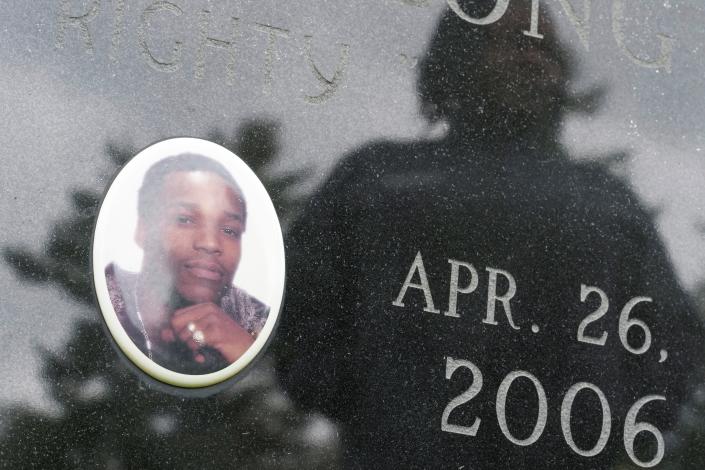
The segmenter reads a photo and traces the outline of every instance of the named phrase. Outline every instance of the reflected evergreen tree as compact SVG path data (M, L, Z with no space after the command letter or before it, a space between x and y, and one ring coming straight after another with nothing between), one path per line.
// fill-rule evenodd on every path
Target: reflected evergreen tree
M43 253L36 253L26 247L6 247L3 251L3 257L21 278L30 282L51 282L57 284L78 300L92 302L92 295L89 266L91 240L95 219L102 195L96 192L80 188L71 193L73 212L71 216L56 223L52 230ZM279 174L274 167L280 150L278 123L266 120L251 120L245 122L231 138L219 130L212 131L207 138L227 148L245 160L263 182L269 193L284 227L294 218L301 208L301 199L292 189L303 181L308 170L304 168ZM138 149L110 141L104 149L112 164L117 167L115 172L137 153Z
M243 158L264 183L267 189L284 227L290 223L302 209L302 199L293 191L305 178L311 169L307 167L298 168L284 172L278 172L275 167L278 161L275 157L280 154L279 127L275 121L263 120L246 121L231 138L225 133L219 130L215 130L208 135L208 139L219 144L232 151L241 158Z
M99 193L77 188L71 195L73 210L68 216L58 221L49 234L45 249L38 253L23 247L8 247L3 250L3 258L27 282L54 284L96 311L95 320L82 320L73 325L73 335L59 352L41 350L43 379L51 397L59 406L59 414L47 414L22 405L2 410L3 428L0 437L0 468L108 468L112 469L185 468L332 468L336 466L338 450L334 427L316 415L299 413L278 387L270 358L263 358L229 389L208 398L186 398L161 392L142 382L128 368L108 339L91 289L90 242L100 200ZM277 124L273 122L254 120L245 123L230 139L217 130L208 137L225 146L246 160L268 188L281 217L292 217L299 201L290 194L291 186L303 178L303 171L275 176L273 166L279 152ZM110 142L104 151L115 167L120 168L137 152L133 147Z
M157 392L141 383L127 368L107 341L101 325L96 322L82 321L75 326L75 334L59 354L44 352L42 373L53 397L61 406L60 416L53 417L27 409L5 410L12 418L0 443L0 461L5 468L246 468L256 469L277 468L331 468L334 446L328 428L315 418L298 415L277 387L270 367L265 363L252 370L229 390L208 399L188 399Z

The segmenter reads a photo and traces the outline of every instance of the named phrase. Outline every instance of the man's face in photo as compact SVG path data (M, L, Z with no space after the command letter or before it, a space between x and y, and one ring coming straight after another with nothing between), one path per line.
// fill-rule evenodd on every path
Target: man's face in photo
M241 257L241 237L245 229L245 209L238 193L226 180L216 174L203 171L177 171L165 175L154 207L144 212L150 216L140 218L136 238L144 252L142 272L147 273L151 283L164 294L175 295L189 303L218 302L225 287L231 285Z

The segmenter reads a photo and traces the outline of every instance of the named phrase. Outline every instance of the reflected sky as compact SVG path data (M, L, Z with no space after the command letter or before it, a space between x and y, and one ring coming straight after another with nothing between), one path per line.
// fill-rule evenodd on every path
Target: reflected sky
M243 120L258 116L272 117L282 125L280 170L313 165L312 177L298 189L306 193L316 186L343 154L374 138L412 139L434 132L419 116L415 87L418 59L432 33L445 1L394 0L277 2L273 0L231 2L171 0L178 9L156 11L139 27L150 1L100 1L97 15L89 24L90 48L78 29L67 25L61 38L58 18L62 1L32 2L6 0L0 35L0 101L7 114L0 137L5 171L0 173L0 217L11 223L2 240L9 245L24 244L39 250L56 215L69 211L68 191L79 186L102 190L112 176L103 147L111 139L141 148L163 138L185 135L203 137L216 128L231 133ZM705 278L705 237L697 230L705 221L705 162L705 122L701 117L705 105L704 8L698 1L624 2L625 21L615 36L612 0L593 0L589 28L574 25L585 12L583 0L543 0L540 6L555 11L562 40L573 50L579 66L577 90L603 84L608 90L604 104L596 114L569 117L562 138L574 156L587 159L621 150L629 155L623 166L618 166L645 202L659 212L657 222L682 281L691 290ZM68 328L76 317L93 315L52 287L23 285L5 265L0 266L0 286L5 293L0 312L5 325L2 334L6 358L0 369L11 385L0 390L0 401L24 400L45 406L38 380L27 376L37 365L34 344L55 347L69 335ZM210 46L198 52L204 23L210 37L228 40L233 30L232 16L238 18L232 69L228 73L228 50ZM661 53L659 34L672 38L671 68L647 68L634 62L656 60ZM341 67L340 84L328 93L320 75L332 81L336 67ZM89 2L69 0L72 14L82 13ZM179 54L173 56L175 41L182 43ZM174 65L159 70L154 61ZM565 6L571 4L575 17L566 14Z

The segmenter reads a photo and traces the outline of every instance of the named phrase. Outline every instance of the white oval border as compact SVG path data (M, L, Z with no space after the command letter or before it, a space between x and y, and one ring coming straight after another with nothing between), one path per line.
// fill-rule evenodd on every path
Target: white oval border
M96 220L91 257L95 290L103 316L111 334L124 354L140 369L152 377L162 382L184 388L200 388L215 385L236 375L255 359L265 346L275 327L281 308L283 298L285 278L285 257L283 237L280 222L270 197L261 181L245 162L232 152L221 146L212 142L198 138L180 137L157 142L136 154L120 171L110 185L106 193ZM280 261L273 263L275 271L269 275L275 292L280 292L269 304L269 314L264 326L255 341L239 359L225 368L209 374L195 375L177 373L155 363L138 348L129 337L120 323L109 296L103 262L110 257L102 254L109 249L106 245L106 225L104 221L111 216L104 210L107 201L112 202L116 192L114 188L133 176L131 170L137 161L147 160L146 169L159 160L184 153L196 153L212 159L223 165L239 182L245 178L256 182L247 197L260 199L266 212L265 217L271 220L272 230L276 231L276 246L272 247L272 256Z

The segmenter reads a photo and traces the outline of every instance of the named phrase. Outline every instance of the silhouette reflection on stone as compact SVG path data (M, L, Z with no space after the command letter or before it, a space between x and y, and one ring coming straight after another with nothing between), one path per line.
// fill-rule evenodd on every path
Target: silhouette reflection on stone
M56 285L95 310L95 319L79 321L72 326L73 333L65 346L59 352L42 351L42 378L59 409L59 415L46 414L27 407L17 406L2 410L3 430L0 440L0 466L4 468L107 468L111 469L188 468L317 468L335 468L338 449L334 430L329 423L313 415L300 415L278 388L270 359L265 357L228 390L206 399L187 399L163 393L144 385L126 366L108 340L91 288L90 241L101 195L80 189L72 193L74 211L51 229L46 250L40 254L21 247L4 248L4 258L24 280ZM232 138L214 131L208 138L225 146L247 161L264 182L282 218L291 217L299 202L289 192L304 174L298 172L277 176L271 171L279 151L277 123L253 119L245 123ZM106 147L106 153L117 168L125 164L138 150L111 142Z
M607 468L632 464L623 443L626 413L640 397L663 393L668 399L642 408L638 420L657 424L668 436L668 458L677 458L679 436L666 432L675 428L702 355L703 329L692 305L677 281L651 215L609 166L625 160L620 152L578 164L560 143L560 128L567 113L595 110L602 94L599 88L579 96L568 93L575 71L567 50L559 42L549 13L542 10L539 30L545 37L541 40L523 35L532 2L512 2L504 17L490 26L474 26L449 10L442 17L420 66L418 86L422 112L430 124L445 123L448 134L437 140L370 143L344 158L289 232L287 304L277 338L279 376L291 397L304 408L321 411L341 424L346 468ZM594 457L581 457L568 446L561 430L561 403L569 388L581 382L594 383L605 395L611 410L611 433L605 448ZM573 438L578 449L592 450L601 434L602 414L597 394L587 391L576 396L570 417ZM620 311L635 296L653 296L654 302L634 310L652 331L653 345L643 356L628 352L617 334ZM526 378L514 381L504 408L496 404L499 385L511 371L529 371L541 383L548 400L545 430L532 445L511 444L505 432L522 441L531 435L539 414L535 386ZM580 323L600 306L596 293L581 302L581 284L604 289L610 304L608 314L588 326L586 337L609 333L604 346L576 341ZM452 312L449 290L452 260L472 264L478 274L474 291L457 295L457 312ZM465 427L464 432L441 432L442 415L452 401L480 381L466 366L447 376L449 358L473 362L485 377L476 397L465 395L449 415L447 423ZM493 285L488 268L504 270L516 279L517 291L510 303L515 329L498 300L493 319L488 312L488 292L494 287L498 296L509 291L507 275L497 276ZM486 18L497 2L481 0L458 2L469 17ZM645 462L654 458L657 441L642 432L635 441L635 455ZM458 268L460 290L470 290L470 267ZM633 329L627 338L635 347L645 342ZM498 412L506 413L509 431L500 430ZM421 253L425 274L411 266ZM659 350L668 349L668 361L659 364ZM409 272L416 286L402 291ZM468 428L480 418L476 436Z

